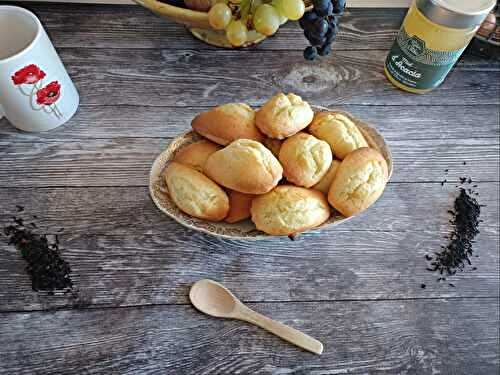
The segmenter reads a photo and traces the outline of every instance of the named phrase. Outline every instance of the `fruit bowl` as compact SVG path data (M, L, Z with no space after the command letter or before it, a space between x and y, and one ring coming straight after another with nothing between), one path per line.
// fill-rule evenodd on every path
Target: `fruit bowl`
M213 222L200 219L187 215L178 208L169 196L163 174L166 167L175 156L176 152L182 148L203 138L191 130L173 139L166 149L157 157L153 164L150 172L149 189L152 199L158 208L164 213L185 227L198 231L224 238L253 240L273 237L258 230L250 219L231 224L224 222ZM386 160L388 167L388 178L390 179L393 169L393 164L391 152L382 135L372 126L354 117L348 113L336 110L338 112L342 113L349 117L357 126L362 133L371 148L377 149ZM338 225L356 216L345 217L332 208L330 218L320 226L313 230L323 229L330 226ZM329 109L313 106L314 112L325 111L329 111Z
M228 41L225 35L224 31L218 31L211 28L208 19L208 12L197 11L172 5L156 0L132 0L136 3L151 11L161 17L185 25L190 32L198 39L204 42L218 47L231 48L235 48ZM254 30L248 31L247 41L241 47L247 47L258 43L267 38ZM311 4L310 0L304 1L306 8Z

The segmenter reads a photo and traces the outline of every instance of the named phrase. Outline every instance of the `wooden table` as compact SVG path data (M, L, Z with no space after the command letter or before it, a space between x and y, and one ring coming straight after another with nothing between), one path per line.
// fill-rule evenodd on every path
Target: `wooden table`
M250 50L218 50L193 39L182 27L158 18L136 6L73 6L24 4L39 15L81 93L80 111L67 125L49 133L32 134L16 132L5 119L0 121L0 222L8 226L18 204L25 207L24 216L36 215L40 232L54 234L61 228L62 255L71 264L79 298L33 292L18 251L0 240L0 374L60 373L65 374L456 374L497 374L499 369L499 139L500 63L466 55L439 90L420 96L403 93L389 84L383 74L383 61L400 25L405 10L353 10L345 17L334 55L311 65L301 58L305 41L296 25L286 25L275 37ZM307 233L294 242L282 238L258 242L224 240L187 230L159 212L148 195L148 172L152 162L173 136L187 129L194 114L214 105L232 101L244 101L256 107L279 90L296 92L314 104L345 109L380 128L395 154L395 173L382 198L366 213L344 225L317 233ZM189 286L202 277L221 281L252 308L314 336L326 345L322 357L304 352L259 329L239 322L210 318L197 312L187 300ZM457 180L468 175L477 183L483 208L481 229L472 263L478 270L460 273L443 283L436 282L438 275L426 270L425 254L440 250L450 229L448 212L457 193Z

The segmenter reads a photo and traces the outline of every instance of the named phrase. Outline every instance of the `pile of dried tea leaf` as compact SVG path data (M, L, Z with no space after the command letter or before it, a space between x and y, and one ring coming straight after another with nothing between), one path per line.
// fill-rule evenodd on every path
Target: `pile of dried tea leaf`
M71 269L68 263L61 257L59 249L59 242L56 234L54 243L49 244L46 235L41 235L34 233L31 229L24 225L23 219L14 217L12 225L9 225L4 228L4 233L8 238L8 243L15 246L19 251L21 255L27 263L26 270L31 279L33 291L48 291L52 294L54 290L59 290L70 291L73 287L73 283L70 277ZM36 228L35 223L30 223L31 228Z
M453 225L449 238L449 243L439 252L432 258L430 270L437 271L441 274L454 275L458 270L462 270L466 264L471 265L470 257L472 256L474 239L479 233L479 226L480 206L475 198L470 196L465 189L461 188L460 193L454 203L454 210L448 211L452 217L449 222Z
M442 281L446 280L446 276L454 275L457 271L463 271L466 265L471 265L470 259L473 254L473 246L475 238L480 232L479 230L481 207L477 200L474 196L478 196L477 192L470 188L460 187L459 193L454 202L453 210L447 211L451 216L450 223L452 227L450 234L447 237L449 243L445 246L441 246L442 250L431 255L427 254L425 257L430 263L428 270L441 273L437 281ZM469 177L460 177L460 184L471 184L473 180ZM478 185L472 185L473 189ZM422 284L422 288L425 288L425 284ZM451 287L455 284L449 284ZM472 270L476 270L475 266Z

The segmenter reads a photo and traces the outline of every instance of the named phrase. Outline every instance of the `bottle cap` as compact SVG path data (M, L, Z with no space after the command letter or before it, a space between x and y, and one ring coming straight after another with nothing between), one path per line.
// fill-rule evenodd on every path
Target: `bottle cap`
M466 29L479 26L496 4L496 0L416 0L416 5L420 12L433 22L440 25L452 28L461 29Z

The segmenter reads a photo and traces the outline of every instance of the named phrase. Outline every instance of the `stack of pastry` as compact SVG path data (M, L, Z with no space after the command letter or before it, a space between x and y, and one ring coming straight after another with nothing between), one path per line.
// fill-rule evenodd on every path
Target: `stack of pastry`
M356 125L345 114L334 112L320 112L315 114L309 105L297 95L280 93L272 98L256 111L242 103L232 103L219 106L196 116L192 122L193 129L206 139L191 144L179 150L172 161L167 167L164 174L170 197L180 210L192 216L206 220L233 223L250 218L259 230L272 235L291 235L319 226L330 217L332 207L345 216L352 216L366 209L380 197L385 187L388 177L387 163L379 152L371 148Z

